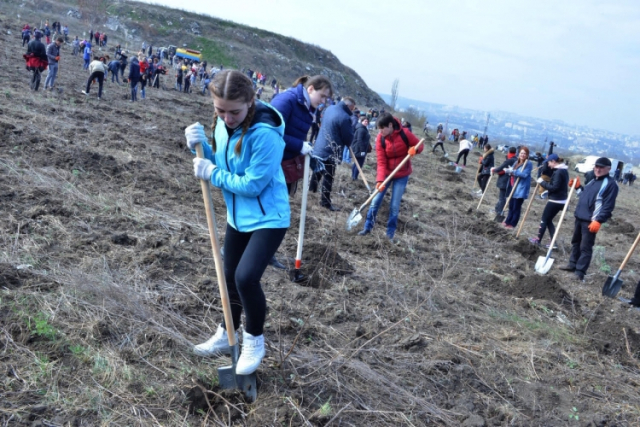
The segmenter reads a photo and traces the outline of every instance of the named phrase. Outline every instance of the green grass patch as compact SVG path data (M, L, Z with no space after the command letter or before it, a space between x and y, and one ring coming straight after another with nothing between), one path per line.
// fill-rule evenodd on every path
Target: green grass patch
M555 323L549 324L542 321L524 318L513 312L501 312L493 310L489 310L489 316L500 323L506 323L521 330L527 330L537 335L543 335L555 342L567 342L576 343L578 340L574 334L566 326L559 323Z
M210 64L217 66L221 64L227 67L237 67L235 61L224 48L220 42L203 37L196 37L197 49L201 51L203 55L203 60L207 61Z

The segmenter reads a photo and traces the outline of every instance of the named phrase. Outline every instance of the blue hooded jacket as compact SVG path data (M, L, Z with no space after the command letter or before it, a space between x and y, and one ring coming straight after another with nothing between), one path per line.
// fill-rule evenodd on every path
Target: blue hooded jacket
M266 228L288 228L290 224L290 213L289 198L281 163L285 144L283 138L285 125L282 118L276 109L256 99L256 111L252 122L243 139L240 155L235 153L235 146L242 133L242 128L238 127L229 137L224 121L219 118L215 128L216 153L212 153L212 147L207 143L203 144L204 157L212 161L217 166L211 174L211 184L221 188L227 207L227 223L240 232L249 232Z
M313 122L315 110L305 96L305 90L304 85L300 84L279 94L272 99L271 105L279 111L285 121L284 140L286 145L284 152L283 160L290 159L300 155L303 144L307 139L308 132Z
M533 167L532 161L527 161L526 165L522 166L522 165L513 171L513 176L515 180L520 179L512 197L514 199L527 199L530 190L531 184L531 174ZM515 168L515 163L513 167Z
M346 104L342 100L338 103L328 107L325 111L314 149L314 155L324 160L328 159L332 156L339 160L341 158L344 146L350 146L353 139L354 131L351 122L351 117L353 114Z

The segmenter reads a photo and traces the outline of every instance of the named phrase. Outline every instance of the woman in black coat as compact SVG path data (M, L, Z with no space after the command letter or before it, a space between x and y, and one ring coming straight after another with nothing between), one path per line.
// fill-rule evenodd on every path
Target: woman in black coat
M537 179L538 184L548 191L548 201L543 212L537 236L528 239L532 244L539 245L548 227L550 238L551 240L555 232L555 227L552 221L559 212L563 210L568 198L568 187L569 179L568 166L559 158L557 154L552 154L547 157L547 162L550 168L554 170L550 182L545 181L542 177Z
M369 121L366 116L362 116L355 128L354 137L351 147L358 165L362 167L365 161L366 155L371 151L370 136L368 129ZM359 170L355 163L352 166L352 180L358 180Z
M488 180L491 175L491 170L495 164L494 154L494 150L488 143L484 147L484 153L481 162L479 175L479 184L481 189L481 193L484 193Z

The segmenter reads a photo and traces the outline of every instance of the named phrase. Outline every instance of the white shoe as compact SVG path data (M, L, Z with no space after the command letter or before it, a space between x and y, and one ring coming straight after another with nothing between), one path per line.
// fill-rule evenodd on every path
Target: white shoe
M265 355L264 339L264 335L254 336L246 332L243 332L243 338L242 351L236 366L236 375L247 375L255 372Z
M193 348L195 354L201 356L211 356L223 354L230 354L230 348L228 340L228 335L226 329L221 326L223 325L218 325L218 328L215 334L209 340L204 343L197 345ZM236 334L236 343L238 338L237 333Z
M84 90L81 92L86 95L88 95L88 93Z

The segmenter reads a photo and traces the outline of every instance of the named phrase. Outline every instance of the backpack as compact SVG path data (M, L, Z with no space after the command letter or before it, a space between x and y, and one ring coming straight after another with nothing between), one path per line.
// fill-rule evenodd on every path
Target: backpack
M400 131L400 135L407 147L408 150L410 146L410 144L408 138L402 129L401 127ZM384 151L385 150L386 152L386 137L383 136L381 140L381 145Z

